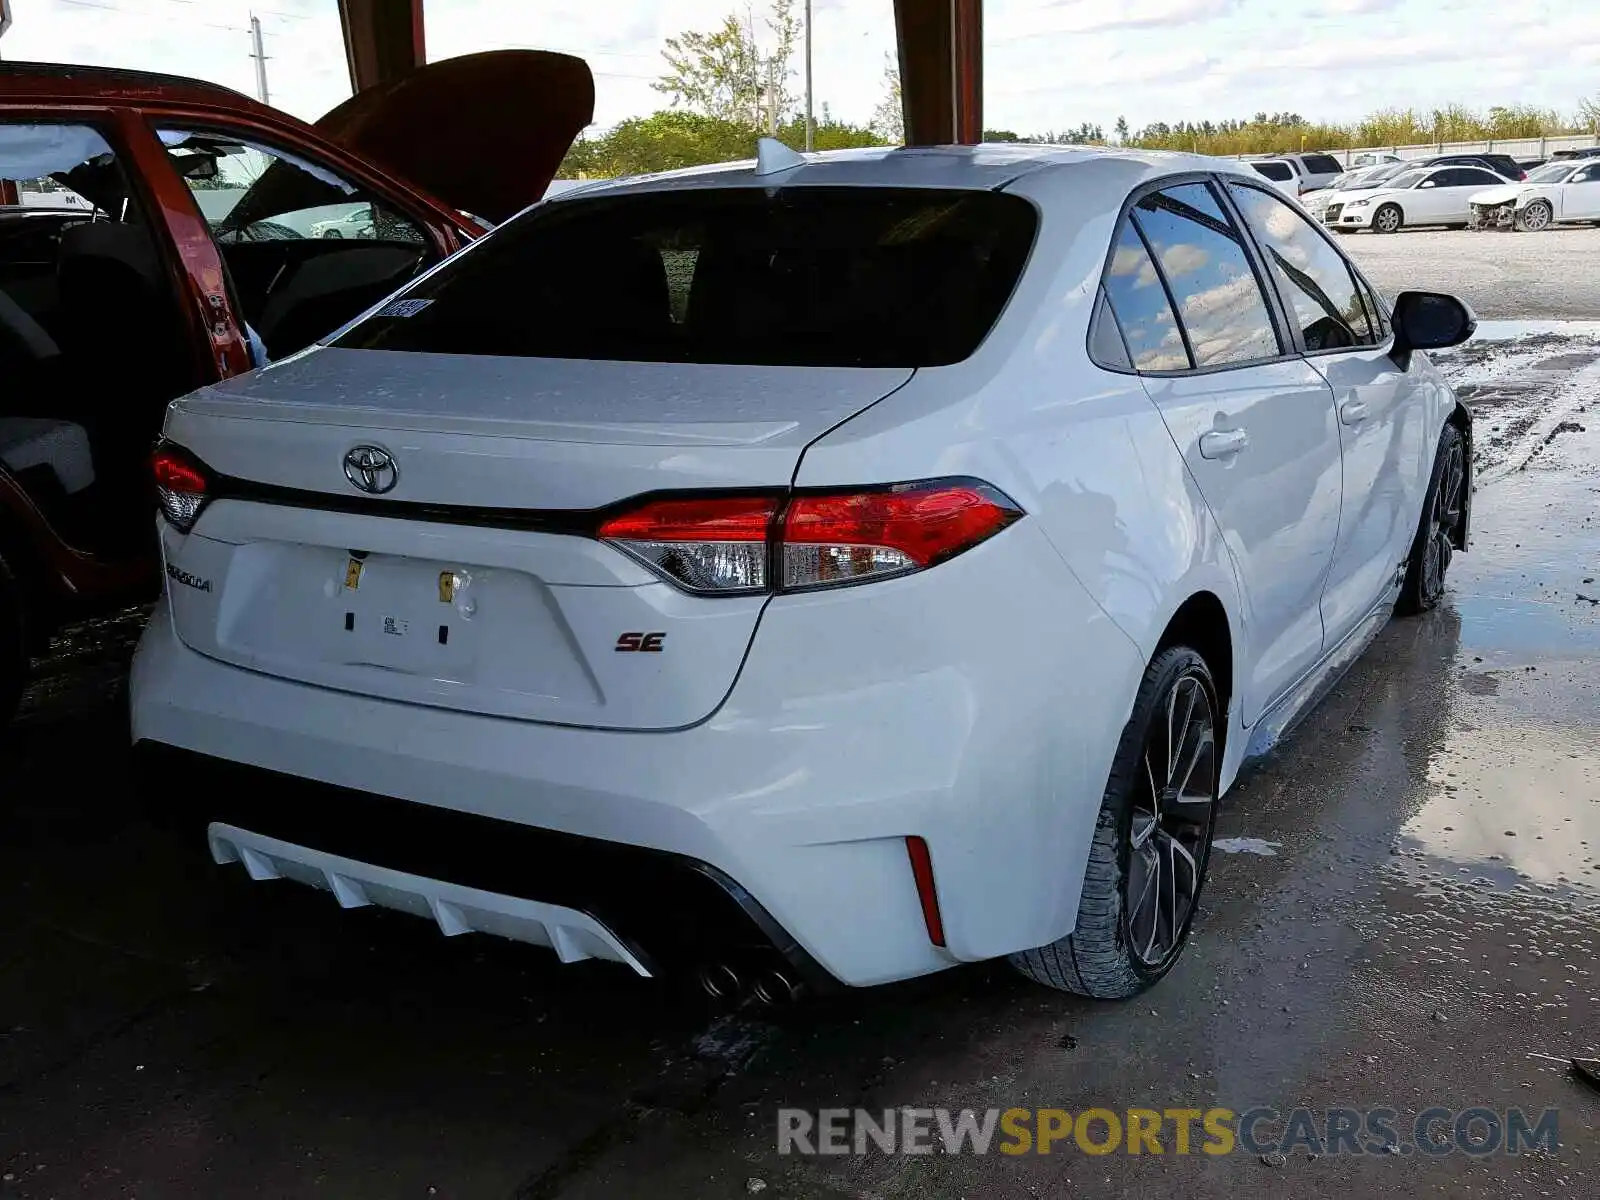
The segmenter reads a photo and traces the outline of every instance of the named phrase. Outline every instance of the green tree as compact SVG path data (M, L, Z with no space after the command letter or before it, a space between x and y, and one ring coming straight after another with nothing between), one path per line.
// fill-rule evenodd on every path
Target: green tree
M670 104L707 117L743 124L753 128L781 124L795 110L797 99L790 86L793 56L801 30L790 0L773 0L765 23L773 44L770 52L763 53L755 35L753 18L742 22L737 14L729 14L718 29L708 33L688 31L667 39L662 53L668 69L650 86L670 98Z
M1118 142L1124 144L1128 141L1129 133L1129 126L1125 116L1119 116L1115 124L1114 129Z
M902 86L898 66L892 56L886 54L883 74L884 96L874 111L870 127L890 144L902 144L905 136Z

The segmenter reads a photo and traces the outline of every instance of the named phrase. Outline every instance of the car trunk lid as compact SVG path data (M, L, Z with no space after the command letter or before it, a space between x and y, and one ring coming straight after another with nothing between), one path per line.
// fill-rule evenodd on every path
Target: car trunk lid
M461 210L497 223L541 198L579 132L592 121L595 95L592 73L583 59L559 53L527 50L497 50L459 56L424 65L394 80L362 90L315 122L319 132Z
M510 718L610 728L666 729L705 719L731 687L766 599L761 595L702 598L677 590L627 554L595 539L599 510L660 490L786 489L807 443L907 381L911 368L800 368L511 358L321 349L181 399L170 409L166 433L205 464L215 493L191 535L164 537L175 629L191 648L242 667L386 700L430 704ZM395 473L379 472L380 495L361 490L361 471L346 472L346 456L360 446L390 455Z

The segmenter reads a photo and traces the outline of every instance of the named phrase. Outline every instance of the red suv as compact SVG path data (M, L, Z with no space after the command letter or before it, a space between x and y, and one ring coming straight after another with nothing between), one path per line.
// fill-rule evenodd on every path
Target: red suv
M153 596L160 574L144 463L169 400L200 386L281 359L324 337L408 280L543 194L571 141L592 116L593 80L582 60L530 51L499 51L433 63L395 83L360 93L312 126L217 85L138 72L45 64L0 62L0 726L9 718L33 657L61 623Z

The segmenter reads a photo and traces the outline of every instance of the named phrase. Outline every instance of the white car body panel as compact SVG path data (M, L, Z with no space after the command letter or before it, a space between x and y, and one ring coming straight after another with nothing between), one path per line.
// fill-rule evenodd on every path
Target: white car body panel
M1468 223L1472 196L1485 190L1485 181L1501 178L1485 168L1442 164L1416 185L1404 188L1382 187L1339 197L1344 206L1338 222L1340 226L1362 228L1370 226L1374 214L1387 203L1400 207L1404 226L1420 226ZM1435 182L1442 172L1470 170L1482 177L1468 184L1440 186ZM1352 199L1363 202L1352 208Z
M1558 182L1513 184L1503 188L1488 189L1475 194L1470 199L1471 204L1493 206L1512 202L1519 213L1535 200L1542 200L1549 204L1554 221L1600 220L1600 163L1573 162L1573 169L1566 179Z
M965 361L915 369L732 367L491 358L321 348L173 404L165 432L218 471L278 493L213 500L189 535L162 526L170 582L134 657L132 735L141 740L402 801L691 858L733 878L827 973L848 984L873 984L1044 945L1072 931L1106 776L1144 671L1177 611L1204 593L1226 614L1232 661L1212 668L1232 680L1221 786L1229 786L1251 741L1316 691L1394 598L1398 541L1415 526L1438 432L1454 401L1420 352L1403 373L1379 347L1158 378L1097 367L1084 349L1122 203L1141 183L1191 171L1263 181L1240 163L1146 151L989 147L819 155L783 185L1005 187L1044 214L1029 264L995 327ZM686 595L613 546L554 530L472 526L404 505L584 511L659 490L858 486L970 475L1006 493L1026 516L970 550L918 573L832 590L716 598ZM374 608L355 615L484 630L478 639L390 654L380 641L340 658L327 616L354 549L376 581L390 570L411 596L439 570L469 575L482 606L466 615L456 595L423 617ZM297 506L292 492L348 496L341 456L361 443L383 446L399 464L392 514ZM586 186L544 207L657 190L771 186L746 164ZM932 861L946 945L931 942L906 856L906 836L923 837ZM675 655L610 654L617 629L666 629ZM1221 421L1249 431L1249 446L1225 461L1199 456L1198 439ZM341 867L280 844L278 857L325 879ZM399 889L428 902L445 882L418 877ZM602 924L590 953L631 950ZM1341 403L1364 402L1366 419L1341 426Z

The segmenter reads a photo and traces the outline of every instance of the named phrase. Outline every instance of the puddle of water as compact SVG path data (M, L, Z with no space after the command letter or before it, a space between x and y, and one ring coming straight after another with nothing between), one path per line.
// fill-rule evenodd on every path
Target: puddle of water
M1600 737L1584 726L1566 727L1521 719L1513 726L1487 722L1457 731L1429 765L1429 785L1435 793L1401 829L1399 848L1466 869L1470 877L1504 887L1549 885L1560 891L1600 894Z
M1225 853L1244 853L1276 858L1277 852L1282 846L1282 842L1274 842L1252 837L1236 837L1234 838L1218 838L1213 841L1213 850Z
M1578 336L1589 336L1600 337L1600 321L1528 320L1485 320L1479 322L1472 342L1501 341L1533 335Z

